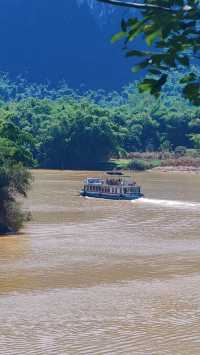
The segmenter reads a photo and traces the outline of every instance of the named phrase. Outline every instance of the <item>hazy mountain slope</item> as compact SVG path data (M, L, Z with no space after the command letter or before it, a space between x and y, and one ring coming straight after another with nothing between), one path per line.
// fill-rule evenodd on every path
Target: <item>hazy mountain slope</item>
M1 45L0 70L7 71L14 76L20 74L25 75L32 81L43 81L47 79L54 83L64 78L72 87L77 87L84 83L89 88L104 88L109 89L118 88L131 79L130 66L122 55L120 46L115 46L110 44L110 37L112 33L118 30L118 23L121 13L118 13L115 20L110 14L111 8L107 9L97 6L90 8L86 2L80 4L73 0L0 0L0 31ZM108 11L108 16L106 20L106 11Z

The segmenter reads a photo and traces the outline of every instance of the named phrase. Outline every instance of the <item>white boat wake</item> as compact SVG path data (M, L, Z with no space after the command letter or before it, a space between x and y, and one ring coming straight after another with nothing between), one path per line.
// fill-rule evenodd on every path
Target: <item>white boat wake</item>
M141 198L137 200L133 200L130 202L135 203L150 204L159 206L177 208L191 208L200 209L200 203L196 202L181 201L175 200L171 200L155 199L145 198Z
M158 199L144 198L141 198L132 200L131 201L134 204L147 204L156 206L161 207L175 208L184 209L189 209L200 210L200 202L192 202L186 201L170 200ZM90 199L94 200L94 198L92 197L88 197L87 195L86 199ZM106 200L103 201L112 201L108 199ZM124 199L123 202L125 202ZM130 202L129 201L125 201L128 202Z

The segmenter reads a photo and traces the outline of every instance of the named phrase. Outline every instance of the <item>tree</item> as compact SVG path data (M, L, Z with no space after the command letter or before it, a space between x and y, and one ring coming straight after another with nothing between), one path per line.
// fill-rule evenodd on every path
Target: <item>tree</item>
M94 103L86 98L78 100L63 101L51 103L54 106L56 106L48 119L48 126L43 133L42 142L40 146L40 154L39 161L43 167L63 169L66 168L73 168L94 167L110 158L111 154L116 151L117 142L117 134L115 134L115 126L112 122L112 116L107 108L105 109Z
M21 162L25 166L31 167L35 166L36 162L33 157L31 150L34 144L34 140L32 136L27 132L23 131L12 122L10 118L0 123L0 134L2 138L0 138L0 157L3 152L3 154L5 159L13 160L15 162Z
M198 62L200 58L200 28L199 24L200 14L200 8L199 1L193 0L145 0L144 3L138 3L115 0L97 0L97 1L113 5L136 9L140 12L134 16L131 16L128 20L122 19L121 24L121 31L113 37L113 41L125 38L125 48L127 57L134 57L139 58L139 62L134 66L133 71L136 72L144 69L148 74L140 84L140 91L148 91L155 96L159 95L162 87L166 82L171 68L182 67L187 68L187 73L180 80L183 96L191 101L194 105L200 105L200 87L199 76L189 68L194 61ZM150 49L138 50L135 47L130 49L130 43L134 41L138 37L144 39L146 44Z
M16 199L17 196L21 196L25 197L30 186L31 180L31 173L22 165L33 165L34 160L31 152L28 148L29 140L29 135L22 131L16 126L13 123L10 119L10 115L6 115L4 114L0 115L0 234L4 234L10 232L17 232L28 218L28 214L21 210L20 206Z
M21 210L19 203L16 200L16 196L20 195L26 197L27 192L30 186L31 180L31 174L28 170L24 168L22 164L9 161L1 160L0 158L0 234L4 234L10 232L16 232L22 227L23 223L28 220L29 216L28 214Z

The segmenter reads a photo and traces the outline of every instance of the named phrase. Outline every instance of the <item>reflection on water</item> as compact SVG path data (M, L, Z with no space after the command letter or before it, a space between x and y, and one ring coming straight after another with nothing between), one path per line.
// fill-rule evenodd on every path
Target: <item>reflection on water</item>
M199 354L200 344L199 330L200 324L200 197L199 193L200 179L198 175L151 173L138 174L136 180L141 183L146 198L135 201L114 201L80 198L78 194L83 179L87 174L96 176L96 173L78 172L37 171L33 190L26 204L32 211L34 219L24 230L21 236L0 238L0 355L103 354Z

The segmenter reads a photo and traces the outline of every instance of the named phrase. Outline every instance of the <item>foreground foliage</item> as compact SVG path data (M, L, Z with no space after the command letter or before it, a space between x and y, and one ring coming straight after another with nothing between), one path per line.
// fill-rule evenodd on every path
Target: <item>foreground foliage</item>
M181 66L187 68L194 62L198 63L200 58L200 29L199 25L200 11L199 1L193 0L148 0L144 2L130 2L115 0L97 0L113 5L117 5L137 9L138 12L135 11L135 16L130 15L130 19L121 21L121 32L114 36L113 41L125 38L125 48L128 57L134 57L138 58L138 64L132 69L135 72L145 69L150 76L147 76L140 85L140 91L149 91L157 97L168 78L169 69ZM183 96L187 98L194 104L200 105L200 87L199 76L191 69L181 80ZM138 37L144 40L144 50L138 50L135 46L135 39Z
M9 232L17 232L22 226L24 222L28 220L29 215L21 210L21 205L17 202L17 198L21 196L25 198L31 183L31 174L24 165L34 164L31 151L26 148L28 145L29 140L27 135L16 126L13 124L8 115L5 115L0 122L0 196L0 234L5 234Z

